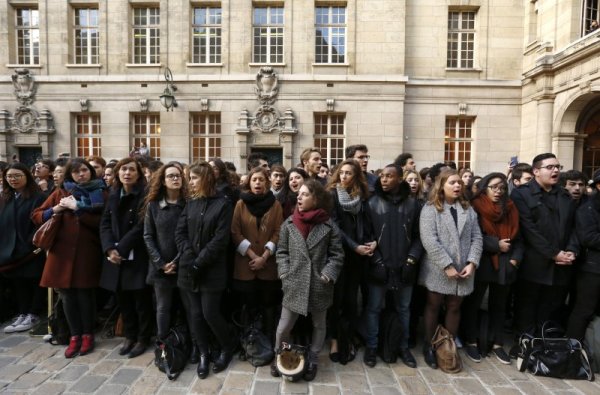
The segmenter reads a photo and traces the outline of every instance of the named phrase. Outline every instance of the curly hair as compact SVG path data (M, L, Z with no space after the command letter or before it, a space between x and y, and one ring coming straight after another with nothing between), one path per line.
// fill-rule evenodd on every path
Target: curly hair
M332 211L333 204L331 196L322 185L319 181L311 178L305 180L303 186L305 186L314 197L316 201L316 205L315 209L322 209L329 213Z
M343 166L348 165L352 167L353 177L351 186L349 188L350 196L354 197L358 196L362 199L368 199L369 195L368 185L364 174L358 162L353 159L346 159L338 165L326 188L328 190L335 190L339 184L341 186L340 173Z

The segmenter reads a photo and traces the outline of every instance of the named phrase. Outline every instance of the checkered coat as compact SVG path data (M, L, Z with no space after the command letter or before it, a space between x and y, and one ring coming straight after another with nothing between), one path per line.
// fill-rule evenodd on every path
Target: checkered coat
M324 311L333 304L334 283L337 279L343 265L344 255L339 231L331 219L324 223L315 225L305 240L292 221L291 216L284 221L281 227L276 256L279 277L282 281L283 297L282 305L293 312L304 315L314 311ZM321 278L322 273L333 281L325 283Z

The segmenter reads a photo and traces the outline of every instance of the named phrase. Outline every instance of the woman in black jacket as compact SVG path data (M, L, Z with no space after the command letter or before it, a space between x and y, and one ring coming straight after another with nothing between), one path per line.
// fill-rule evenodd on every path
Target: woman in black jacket
M368 203L369 194L367 181L357 161L350 159L342 162L337 168L327 188L330 192L333 202L332 218L341 231L344 251L344 263L341 273L335 285L333 306L329 309L329 329L332 334L330 353L330 359L334 362L344 363L354 360L355 352L352 340L356 327L358 310L357 305L358 288L366 267L368 257L372 254L376 243L369 239L371 228ZM347 339L342 343L349 343L347 350L338 350L338 341L341 338Z
M18 314L14 321L4 328L5 333L21 332L31 329L38 321L44 307L44 290L38 286L43 271L45 255L41 250L36 249L32 242L36 227L30 218L32 211L43 203L46 197L40 190L27 166L20 163L13 163L3 171L2 190L0 197L0 249L0 273L11 280L15 290Z
M143 237L143 219L140 215L145 196L145 179L141 165L134 158L124 158L115 165L115 178L101 222L100 231L102 246L106 259L103 263L100 285L103 288L116 293L123 321L125 339L118 353L133 358L142 354L148 346L152 332L153 311L151 290L146 284L148 269L148 256Z
M219 344L221 351L212 368L214 374L226 369L232 357L236 343L220 311L221 299L226 283L226 251L229 244L230 231L233 209L227 198L216 195L216 182L213 171L207 162L198 162L189 168L191 197L182 213L176 229L176 242L180 253L179 272L177 284L181 290L181 294L188 317L192 333L200 351L200 361L197 368L197 374L202 379L206 378L209 372L209 351L208 342L211 329Z
M181 165L175 162L170 162L159 169L153 176L145 202L144 240L149 256L149 268L146 282L154 287L156 302L156 309L157 335L159 340L164 340L168 334L172 323L171 310L177 289L177 269L180 257L175 240L174 230L185 206L185 200L187 196L187 182L184 177Z

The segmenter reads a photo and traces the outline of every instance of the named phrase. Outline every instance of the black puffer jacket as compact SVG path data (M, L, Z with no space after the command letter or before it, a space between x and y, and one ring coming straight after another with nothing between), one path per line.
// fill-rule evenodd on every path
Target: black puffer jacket
M578 238L581 244L586 250L585 259L581 261L580 266L578 270L582 272L600 274L600 194L597 193L592 197L586 200L579 208L576 213L576 229Z
M372 225L373 239L379 241L376 253L381 255L385 264L388 268L388 288L395 288L402 283L402 271L409 255L418 261L422 255L423 247L420 240L419 229L419 218L421 206L418 201L410 196L410 187L405 181L400 184L399 192L394 195L384 192L379 179L375 184L375 192L368 201Z
M214 197L193 199L189 201L182 213L176 229L175 239L181 256L179 262L179 270L177 284L180 288L189 291L216 291L225 289L227 277L227 249L229 245L230 233L233 211L232 205L226 197Z

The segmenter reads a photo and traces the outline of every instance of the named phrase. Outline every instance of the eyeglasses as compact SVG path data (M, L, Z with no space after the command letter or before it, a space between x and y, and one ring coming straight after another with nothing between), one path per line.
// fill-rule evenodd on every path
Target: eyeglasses
M506 186L502 184L498 184L500 185L488 185L488 188L493 191L496 192L500 191L501 192L505 192L506 190Z
M362 156L358 156L357 159L362 160L368 160L370 159L370 155L360 155Z
M181 175L177 174L169 174L164 177L171 180L177 179L181 179L182 177Z
M541 166L539 167L540 169L543 168L549 171L553 171L555 169L562 170L563 168L563 166L559 164L554 164L556 165L551 165Z
M25 176L22 174L7 174L6 177L6 179L11 180L17 180L22 178Z

